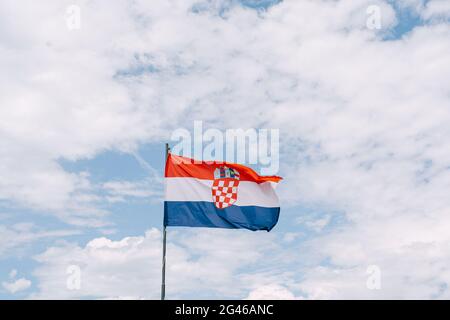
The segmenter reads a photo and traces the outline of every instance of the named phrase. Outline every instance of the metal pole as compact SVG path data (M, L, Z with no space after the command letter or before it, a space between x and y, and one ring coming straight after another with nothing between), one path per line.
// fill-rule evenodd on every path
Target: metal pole
M166 256L166 235L167 235L165 222L164 221L163 223L163 249L162 268L162 276L161 295L161 300L165 300L165 286ZM168 155L170 150L169 145L170 144L166 143L166 150L165 155L166 153L165 160L165 164L167 163ZM164 218L163 217L163 222L164 220Z

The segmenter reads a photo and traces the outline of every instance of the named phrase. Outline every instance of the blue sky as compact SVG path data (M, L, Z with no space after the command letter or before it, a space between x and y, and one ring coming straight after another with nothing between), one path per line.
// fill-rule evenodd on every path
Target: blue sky
M450 225L445 189L449 184L450 155L445 152L450 89L447 83L450 47L450 7L440 0L362 1L358 4L341 1L175 1L171 6L163 2L127 1L109 6L105 1L73 1L81 10L81 28L70 30L67 9L72 2L49 1L32 5L38 22L32 22L18 3L6 1L0 7L0 34L4 73L0 82L6 90L0 113L1 150L0 183L0 299L49 298L159 298L164 146L175 129L182 127L191 130L196 119L218 130L233 128L274 128L280 130L280 175L285 178L279 190L282 207L280 222L271 233L228 230L170 229L169 238L168 298L353 298L449 298L447 239L444 227ZM82 289L68 291L66 267L73 264L82 266ZM368 290L366 268L375 264L382 270L383 289ZM381 30L368 30L366 7L376 4L381 11ZM419 173L428 179L416 179Z

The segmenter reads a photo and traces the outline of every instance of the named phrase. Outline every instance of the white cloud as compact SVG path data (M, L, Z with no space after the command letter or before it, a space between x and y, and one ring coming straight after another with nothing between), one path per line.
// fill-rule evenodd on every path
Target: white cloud
M293 232L288 232L284 234L283 241L287 242L285 243L290 243L297 239L299 237L303 235L301 233Z
M325 227L328 225L331 219L331 215L325 215L319 218L315 218L307 216L301 216L296 219L296 223L303 225L315 231L315 232L319 232Z
M66 7L73 2L67 1L43 1L38 4L32 1L18 3L14 1L2 1L0 8L2 17L0 37L2 41L1 54L3 58L0 63L3 71L0 81L2 96L0 112L0 126L2 130L2 147L0 153L3 164L0 168L0 199L12 200L28 207L53 213L68 223L95 226L102 226L105 222L106 211L97 208L95 201L86 201L85 195L91 192L87 176L65 172L57 162L59 158L75 159L92 157L99 152L109 149L131 150L141 138L148 137L147 130L155 123L156 117L149 118L150 111L133 105L127 93L127 87L114 80L115 72L136 48L132 43L134 26L130 3L113 5L100 1L92 3L81 1L83 28L78 31L69 31L64 20ZM114 34L117 41L103 41Z
M16 255L22 252L23 248L31 244L35 241L48 238L56 238L80 234L79 230L68 229L50 230L45 230L36 226L32 223L22 223L13 225L10 227L4 225L0 225L0 258L5 254L15 250Z
M284 287L277 285L271 285L267 286L262 286L250 292L246 299L251 300L292 300L296 299L295 295Z
M421 16L426 19L450 19L450 4L448 1L444 0L432 0L427 2L425 7L423 11L421 12Z
M408 8L418 11L422 10L425 5L426 0L398 0L397 3L401 8Z
M430 20L436 22L436 20L441 20L440 23L450 18L450 6L448 1L444 0L399 0L398 3L401 7L412 9L414 13L418 15L422 19L426 21Z
M11 282L3 282L2 285L4 289L13 294L17 293L18 292L23 291L27 289L31 286L31 281L27 279L23 278L21 278Z
M122 202L127 200L125 199L131 197L140 198L147 198L149 199L156 198L160 201L162 201L163 197L162 187L163 185L162 181L154 179L149 180L136 182L134 181L110 181L102 184L102 189L106 191L107 195L107 199L112 202Z
M115 241L105 238L95 238L83 247L73 244L63 244L50 248L34 258L41 264L34 272L39 290L30 297L35 298L80 298L84 297L105 298L145 298L157 299L160 293L161 273L161 236L159 230L153 229L146 232L145 236L128 237ZM257 287L259 277L256 270L242 273L244 275L255 274L256 278L245 281L239 281L242 268L257 265L263 261L266 266L274 261L267 255L277 247L272 243L274 236L268 233L250 233L237 230L208 230L180 232L171 228L168 235L167 272L167 295L172 299L189 296L193 294L200 298L203 291L204 297L226 297L245 296L249 289ZM81 271L80 290L69 290L66 285L69 276L66 272L67 266L77 265Z

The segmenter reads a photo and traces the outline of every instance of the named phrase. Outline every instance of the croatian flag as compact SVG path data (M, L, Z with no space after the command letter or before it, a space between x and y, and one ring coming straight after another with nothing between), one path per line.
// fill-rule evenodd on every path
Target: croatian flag
M234 229L241 228L253 230L265 230L270 231L277 223L280 211L279 201L274 189L277 184L282 178L277 176L260 176L252 169L242 165L231 163L222 163L202 162L169 153L165 169L166 197L164 205L164 226L171 226L230 228Z

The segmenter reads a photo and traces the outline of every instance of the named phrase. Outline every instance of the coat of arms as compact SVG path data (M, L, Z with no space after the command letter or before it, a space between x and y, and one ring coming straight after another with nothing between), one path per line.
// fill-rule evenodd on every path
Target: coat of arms
M212 188L212 193L213 201L216 207L220 209L226 208L234 204L237 200L237 194L240 176L238 171L234 169L224 166L216 168L214 172L214 180Z

